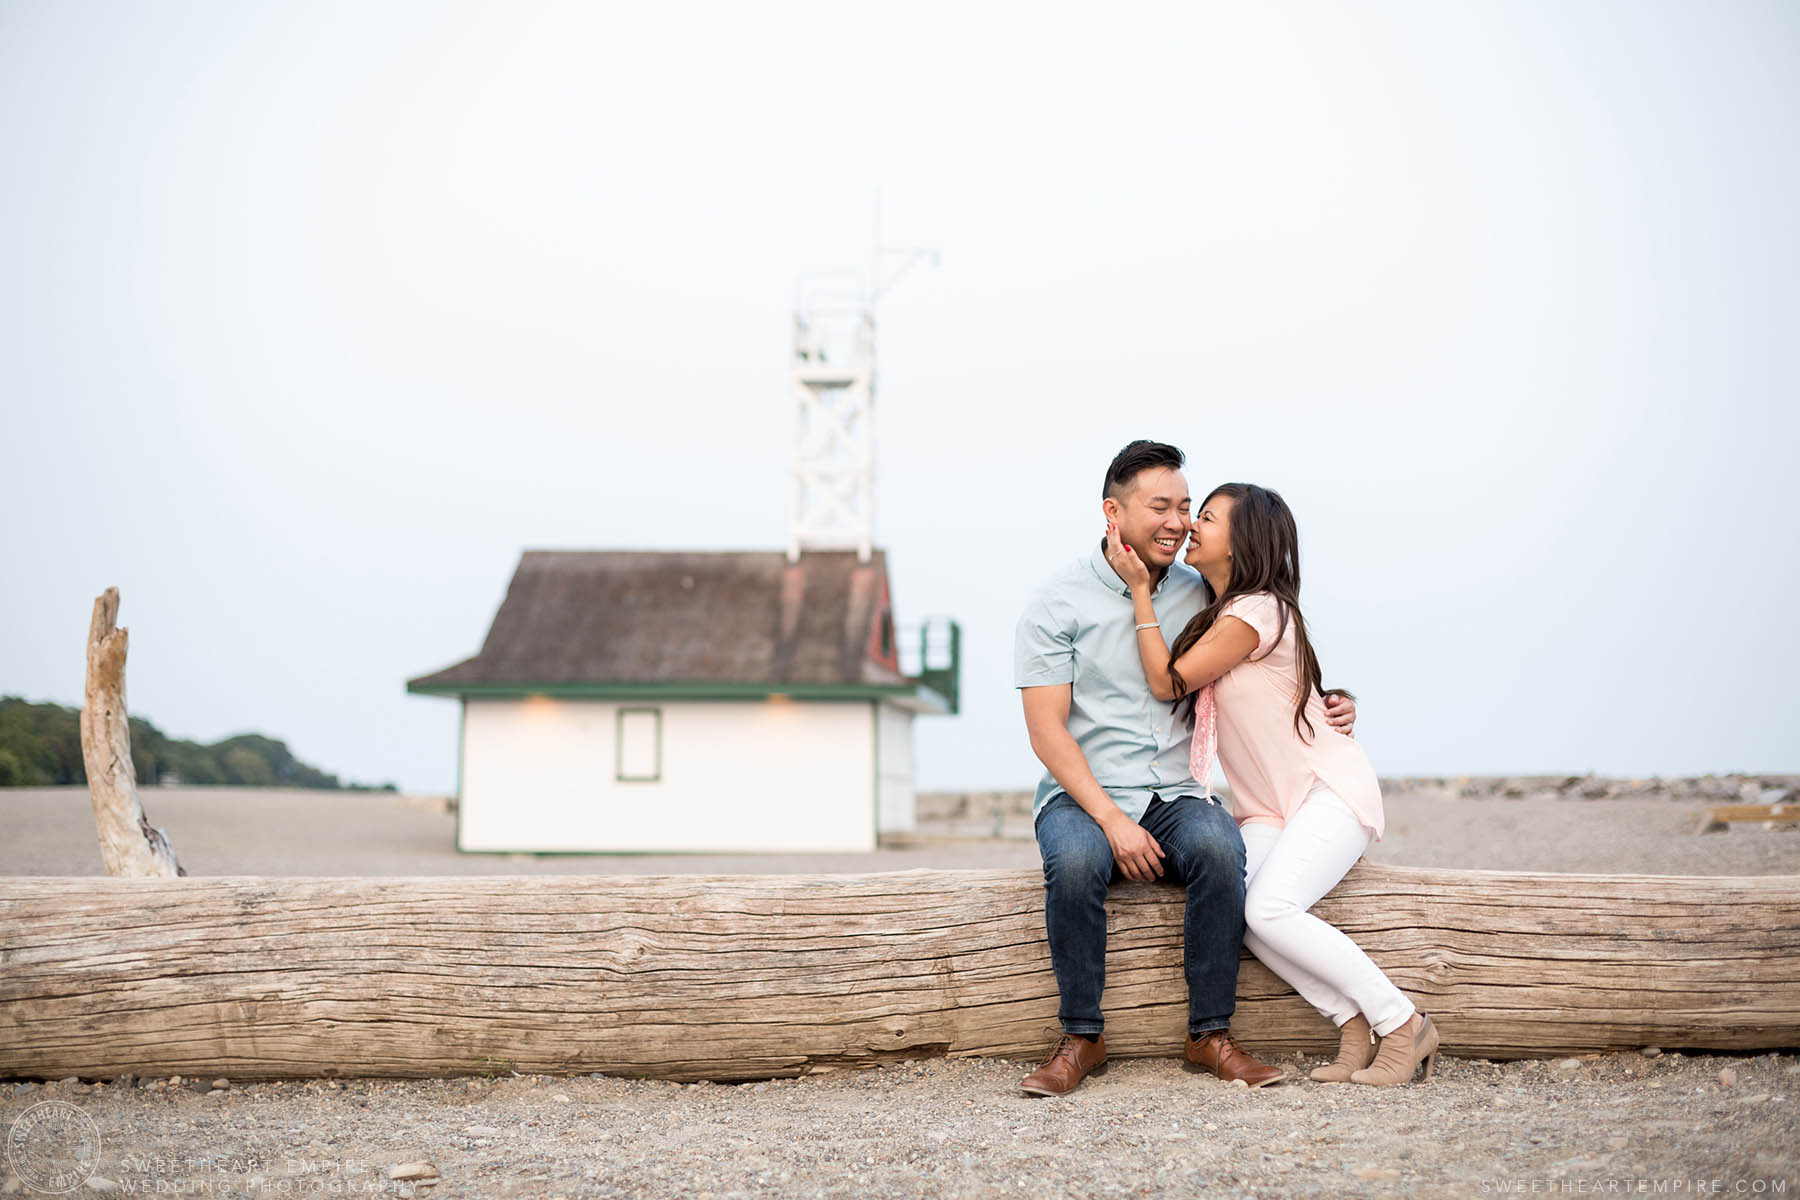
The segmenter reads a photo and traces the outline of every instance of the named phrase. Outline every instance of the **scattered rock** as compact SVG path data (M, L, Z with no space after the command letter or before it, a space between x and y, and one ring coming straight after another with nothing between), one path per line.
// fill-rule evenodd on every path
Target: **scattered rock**
M457 1181L445 1194L499 1194L504 1183L577 1182L575 1171L608 1173L627 1194L779 1194L794 1190L786 1170L803 1171L825 1160L830 1144L856 1139L852 1169L867 1195L996 1194L1035 1177L1003 1174L1016 1148L1027 1144L1070 1167L1086 1162L1096 1135L1108 1143L1159 1122L1175 1136L1179 1167L1164 1189L1175 1196L1241 1189L1257 1177L1294 1195L1344 1191L1380 1194L1403 1186L1427 1194L1454 1194L1515 1150L1568 1175L1649 1176L1659 1154L1692 1155L1707 1147L1736 1156L1783 1144L1800 1098L1800 1063L1791 1055L1688 1055L1678 1064L1643 1059L1638 1051L1574 1059L1585 1071L1563 1071L1564 1058L1502 1063L1458 1059L1430 1095L1440 1139L1393 1128L1398 1095L1367 1089L1285 1089L1222 1098L1215 1079L1195 1091L1172 1063L1133 1063L1058 1108L1014 1105L1009 1089L1019 1068L999 1061L943 1062L929 1068L934 1084L897 1095L906 1116L870 1119L901 1068L776 1084L760 1096L732 1086L692 1091L667 1082L611 1079L584 1085L584 1093L537 1091L520 1107L499 1097L491 1107L454 1081L344 1080L344 1097L325 1097L326 1080L245 1083L205 1106L208 1122L190 1106L171 1112L167 1097L115 1089L81 1100L122 1143L171 1125L185 1138L242 1139L244 1128L218 1118L240 1115L297 1158L331 1160L380 1138L362 1182L396 1196L427 1200L449 1179L420 1153L452 1153ZM1330 1134L1330 1142L1273 1142L1236 1111L1247 1104ZM565 1094L584 1107L579 1132L541 1107ZM1722 1090L1717 1077L1727 1063L1755 1095ZM422 1135L425 1128L448 1132L457 1150L447 1150ZM797 1129L818 1132L789 1148L772 1145ZM1077 1170L1075 1182L1095 1196L1106 1190ZM1618 1118L1592 1119L1596 1102ZM900 1182L900 1171L916 1173L916 1187ZM219 1152L201 1140L192 1153ZM1084 1138L1082 1119L1099 1122ZM1654 1098L1644 1085L1666 1084Z
M119 1190L119 1184L107 1177L94 1175L87 1178L84 1185L87 1190L100 1193L111 1193Z
M211 1087L222 1090L231 1088L231 1080L222 1077L213 1079Z
M1558 1068L1565 1071L1579 1069L1583 1064L1581 1060L1577 1058L1568 1058L1557 1061Z
M572 1103L571 1099L567 1094L558 1092L552 1095L552 1100L559 1103Z
M1720 1070L1717 1077L1721 1086L1728 1088L1734 1086L1738 1081L1738 1076L1736 1070L1730 1067L1725 1067Z
M1647 1059L1655 1059L1661 1057L1663 1052L1660 1048L1653 1046L1646 1046L1641 1049L1640 1054Z

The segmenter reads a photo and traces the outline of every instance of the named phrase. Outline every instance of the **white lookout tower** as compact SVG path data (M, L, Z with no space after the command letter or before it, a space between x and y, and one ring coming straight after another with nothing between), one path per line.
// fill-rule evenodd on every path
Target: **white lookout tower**
M922 259L937 263L938 252L928 248L882 248L878 205L874 243L867 272L841 271L802 276L796 294L790 388L795 415L790 477L790 515L787 557L793 563L806 550L854 550L864 564L870 560L874 529L874 401L876 385L876 309L882 293ZM887 278L883 278L884 263L896 262Z
M790 477L789 561L796 561L805 550L855 550L861 563L869 560L872 548L874 513L874 458L875 316L873 298L856 283L830 288L802 281L796 303L790 389L795 415Z

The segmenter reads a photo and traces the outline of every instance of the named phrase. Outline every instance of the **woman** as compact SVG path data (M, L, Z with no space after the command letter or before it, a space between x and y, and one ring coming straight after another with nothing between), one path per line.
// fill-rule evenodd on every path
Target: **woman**
M1340 1028L1341 1043L1336 1061L1311 1073L1314 1080L1385 1085L1409 1083L1422 1060L1428 1079L1439 1038L1435 1027L1345 934L1308 912L1382 834L1383 815L1378 781L1361 746L1326 723L1319 665L1298 606L1298 529L1281 496L1257 485L1225 484L1209 494L1192 524L1185 561L1205 578L1208 604L1168 647L1155 620L1148 569L1109 527L1107 557L1132 592L1141 657L1153 696L1186 704L1194 726L1193 779L1209 781L1215 749L1230 784L1246 854L1246 946Z

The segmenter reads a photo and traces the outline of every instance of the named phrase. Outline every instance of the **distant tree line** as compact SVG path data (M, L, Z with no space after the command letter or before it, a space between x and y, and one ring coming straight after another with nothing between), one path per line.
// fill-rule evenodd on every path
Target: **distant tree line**
M341 783L338 777L296 760L283 742L257 734L240 734L209 745L168 737L147 721L134 717L129 720L132 754L137 782L142 785L178 782L184 785L210 785L398 791L392 781L378 786ZM86 783L79 727L79 709L50 703L31 703L15 696L0 697L0 786L46 786Z

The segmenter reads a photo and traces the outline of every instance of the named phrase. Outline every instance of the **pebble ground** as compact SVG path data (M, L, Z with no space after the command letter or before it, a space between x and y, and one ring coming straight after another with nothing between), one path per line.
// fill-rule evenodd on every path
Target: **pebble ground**
M95 1120L101 1142L89 1191L230 1196L381 1195L451 1197L965 1197L1471 1195L1800 1195L1800 1061L1792 1055L1626 1055L1517 1062L1440 1059L1431 1080L1395 1089L1311 1083L1303 1072L1323 1059L1279 1059L1291 1080L1255 1091L1186 1072L1171 1060L1121 1060L1065 1098L1029 1098L1014 1086L1032 1064L1005 1060L933 1060L759 1084L684 1084L577 1076L237 1083L208 1080L3 1085L0 1128L41 1099L70 1100ZM421 1180L390 1179L395 1169L426 1162L436 1174Z
M457 1197L961 1197L1489 1195L1793 1196L1800 1200L1800 1061L1792 1054L1688 1055L1671 1052L1501 1063L1440 1058L1432 1080L1393 1090L1311 1083L1304 1074L1323 1059L1279 1059L1291 1080L1253 1091L1182 1071L1174 1060L1119 1061L1063 1099L1030 1098L1015 1086L1034 1063L1002 1060L932 1060L765 1083L728 1085L514 1075L429 1080L0 1082L0 1132L42 1100L69 1101L91 1117L100 1141L86 1193L284 1197L366 1195ZM1638 786L1422 781L1388 790L1389 835L1369 856L1386 863L1492 869L1722 875L1800 874L1800 830L1746 826L1701 833L1708 805L1785 797L1789 781L1730 779ZM1028 823L1001 812L1001 837L922 836L905 846L843 859L456 855L451 817L355 796L279 797L197 790L146 795L146 804L199 874L451 874L515 872L891 870L914 866L1035 866ZM101 874L86 797L79 789L15 790L0 799L0 875ZM351 845L318 839L334 811L368 831ZM0 1193L31 1195L8 1159Z

